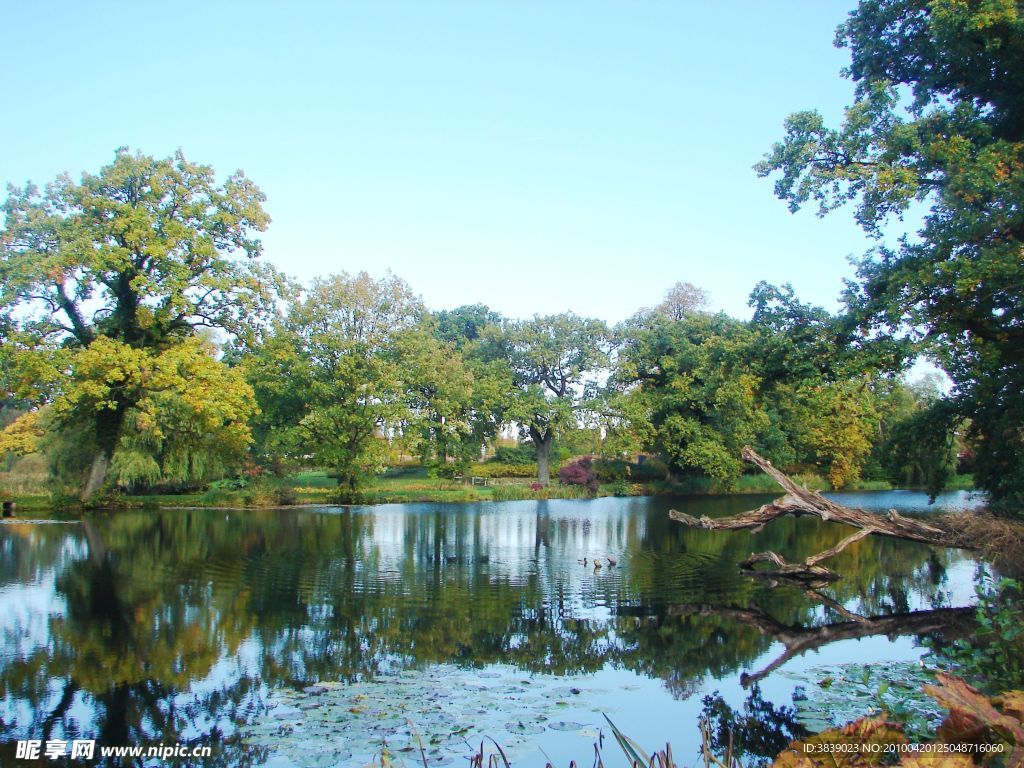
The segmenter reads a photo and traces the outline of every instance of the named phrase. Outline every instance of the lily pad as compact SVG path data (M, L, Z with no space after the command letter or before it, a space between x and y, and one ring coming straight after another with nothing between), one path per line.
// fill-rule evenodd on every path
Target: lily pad
M585 725L577 722L567 721L556 721L548 723L548 728L558 731L574 731L581 730L586 727Z
M924 740L942 721L943 711L934 700L923 693L923 686L934 683L933 671L916 662L879 665L846 664L817 667L801 673L798 677L807 684L799 687L793 697L799 720L811 731L817 732L884 711L892 718L903 723L906 733L914 740Z
M263 714L238 728L246 744L267 749L301 768L319 768L323 765L356 768L378 759L385 748L396 759L419 761L420 745L427 751L428 765L446 765L465 757L467 743L478 742L489 736L497 737L510 758L537 747L536 738L551 731L581 732L588 726L563 718L582 706L589 710L595 703L581 685L568 685L565 677L540 674L525 678L513 667L494 666L482 671L442 665L416 670L407 670L381 678L347 683L328 681L275 691L268 696Z
M512 721L505 723L505 728L510 732L516 734L529 734L533 735L545 732L544 726L539 724L527 721Z

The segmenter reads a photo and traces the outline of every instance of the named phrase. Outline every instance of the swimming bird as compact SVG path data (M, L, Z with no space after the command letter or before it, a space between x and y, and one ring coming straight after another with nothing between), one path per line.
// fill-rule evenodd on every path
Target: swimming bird
M597 570L603 567L599 559L595 559L594 562L594 570Z
M613 567L617 565L617 560L613 559L612 557L608 556L606 559L610 567Z

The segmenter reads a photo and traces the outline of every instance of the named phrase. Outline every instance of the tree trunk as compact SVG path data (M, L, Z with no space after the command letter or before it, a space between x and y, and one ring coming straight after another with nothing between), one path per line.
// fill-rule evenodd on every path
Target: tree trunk
M97 449L92 461L89 473L81 493L81 501L87 504L102 487L106 478L114 451L119 441L129 403L125 400L118 400L114 408L100 410L95 417L95 432Z
M445 432L446 419L442 415L439 419L441 426L437 432L437 457L441 466L447 465L448 459L448 439Z
M538 471L538 483L544 486L548 485L550 481L550 452L553 441L553 434L549 429L546 433L542 433L533 427L530 427L529 432L535 446L536 452Z
M109 469L110 460L110 456L103 448L96 452L92 462L89 474L81 493L81 501L86 504L102 487Z

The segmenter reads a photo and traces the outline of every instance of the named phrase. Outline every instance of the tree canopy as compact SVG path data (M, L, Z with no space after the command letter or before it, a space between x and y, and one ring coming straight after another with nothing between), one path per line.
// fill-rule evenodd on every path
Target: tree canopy
M149 443L163 445L181 423L182 408L205 418L224 403L222 396L242 398L228 408L223 420L245 430L219 447L247 445L247 416L251 411L251 391L223 371L228 386L191 386L190 378L209 366L221 367L209 345L193 342L197 329L206 327L244 338L254 335L272 306L276 277L272 269L252 263L262 248L256 235L270 221L262 207L263 193L239 171L218 185L212 168L187 161L181 152L163 160L119 149L113 161L96 175L84 174L79 184L63 175L41 191L33 184L8 190L0 233L0 326L4 331L2 369L4 390L37 405L53 403L52 416L61 429L79 429L78 449L93 456L82 496L88 499L101 487L131 420L138 429L150 429ZM195 466L191 460L184 463L185 475ZM180 454L172 463L181 470Z
M856 84L856 96L839 127L830 129L817 111L796 112L786 119L785 136L756 167L760 176L776 175L775 192L795 210L813 200L822 214L853 201L857 220L870 234L881 236L885 222L926 204L921 229L892 248L881 245L858 262L858 280L844 296L852 318L875 335L910 339L942 365L955 384L952 401L977 438L976 480L997 505L1020 510L1024 495L1024 199L1024 11L1012 0L958 2L953 0L863 0L837 32L836 43L851 50L851 65L843 73Z
M265 345L258 346L244 363L262 411L263 450L295 457L305 456L332 472L351 493L370 475L383 468L388 453L383 439L408 416L403 384L404 371L398 356L397 341L401 334L415 327L426 310L406 283L393 275L377 281L364 272L354 276L344 273L316 280L305 295L293 300Z
M748 444L790 471L820 474L835 487L889 478L939 491L958 471L958 452L976 450L980 480L999 498L1012 498L1018 456L1021 361L1013 357L1019 323L1014 286L1004 286L999 305L984 318L962 316L990 331L956 330L939 301L924 300L909 271L946 258L928 279L950 282L950 290L975 291L942 271L946 265L983 270L982 294L1001 284L1001 239L958 246L928 236L865 260L842 315L800 301L791 286L758 283L750 297L750 321L709 312L707 291L689 282L676 282L656 307L640 310L612 333L601 320L564 313L517 321L477 303L431 313L409 285L395 275L341 274L315 279L303 290L259 262L263 194L239 172L218 184L213 170L177 155L163 160L119 150L111 164L77 182L63 176L45 189L11 189L2 210L0 277L0 449L5 472L34 450L47 457L24 460L38 478L48 460L55 488L77 485L86 500L104 486L139 493L158 486L196 487L222 478L239 489L267 470L266 489L285 490L293 470L320 469L339 482L338 498L356 498L377 472L417 460L431 475L550 479L553 462L586 455L595 482L629 493L632 473L728 490L741 480L740 450ZM781 162L813 139L796 133L774 150L785 194L829 201L855 183L834 166L832 188L820 163L808 170ZM944 362L957 384L952 398L939 401L915 393L892 374L922 348ZM927 227L944 225L946 192L938 190ZM501 450L506 456L485 469L478 463ZM508 445L509 429L517 429L524 445ZM919 109L894 97L889 109Z
M658 313L638 317L620 332L622 343L614 384L626 393L617 405L643 437L640 446L662 452L676 470L699 469L730 487L742 470L739 455L742 446L753 441L766 417L755 403L759 381L747 364L752 334L745 324L721 314L689 313L676 320Z
M492 327L489 339L495 354L507 364L512 376L514 391L507 413L509 418L523 427L537 449L538 482L546 485L550 480L549 467L550 451L556 434L573 424L585 400L587 380L607 365L607 329L601 321L564 313L525 321L507 321L500 328Z

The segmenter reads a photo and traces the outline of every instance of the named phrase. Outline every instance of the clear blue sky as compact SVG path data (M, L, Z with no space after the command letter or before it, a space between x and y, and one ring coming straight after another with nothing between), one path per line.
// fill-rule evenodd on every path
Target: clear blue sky
M433 309L480 301L512 317L569 310L615 322L654 302L678 279L708 289L714 308L747 317L746 297L757 281L792 282L801 298L833 308L844 278L853 275L846 258L871 246L845 211L820 220L808 209L793 217L750 168L781 134L785 114L814 106L835 122L853 89L839 74L848 54L831 46L835 28L855 3L833 0L710 3L661 0L560 2L546 0L418 2L308 3L15 3L6 7L0 58L5 76L0 134L0 183L47 182L59 173L96 172L121 144L162 157L180 147L191 160L212 164L222 176L240 167L264 190L273 221L264 239L265 257L299 280L340 271L393 272L407 280Z

